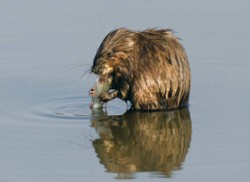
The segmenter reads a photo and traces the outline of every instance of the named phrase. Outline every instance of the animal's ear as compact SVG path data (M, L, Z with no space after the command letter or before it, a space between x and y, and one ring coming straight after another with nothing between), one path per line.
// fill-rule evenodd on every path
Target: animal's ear
M118 65L115 69L116 74L117 73L121 71L121 69Z
M123 80L125 78L127 74L125 74L123 69L119 66L118 65L115 69L114 74L115 74L115 78L116 82L120 82L122 78Z
M131 82L132 78L132 76L128 71L127 69L121 66L117 66L115 69L115 73L114 71L116 81L119 82Z

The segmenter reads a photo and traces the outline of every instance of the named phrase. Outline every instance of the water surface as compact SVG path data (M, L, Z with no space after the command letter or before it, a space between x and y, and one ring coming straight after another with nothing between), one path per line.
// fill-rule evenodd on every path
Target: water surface
M205 2L193 0L187 2L161 1L138 1L134 2L112 1L91 2L75 1L13 1L0 1L0 167L0 181L113 181L120 179L130 179L134 181L163 181L167 180L178 181L248 181L250 169L249 120L250 86L250 54L249 21L250 15L250 5L248 1L213 1ZM190 61L192 76L192 85L189 109L164 112L128 112L126 103L118 100L111 101L105 109L92 112L89 108L90 98L87 92L94 82L95 76L89 72L94 55L101 41L108 32L120 26L138 30L154 27L174 29L186 49Z

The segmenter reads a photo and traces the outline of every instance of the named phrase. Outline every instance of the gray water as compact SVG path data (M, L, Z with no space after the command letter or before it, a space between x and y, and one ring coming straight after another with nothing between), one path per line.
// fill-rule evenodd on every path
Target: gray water
M197 0L185 1L91 1L49 1L10 0L0 2L0 181L6 182L61 181L69 182L86 181L117 181L117 179L130 179L134 181L228 181L249 181L250 165L250 123L249 119L250 89L250 10L250 4L248 0L228 1L224 0L204 1ZM164 112L141 113L137 112L127 112L127 104L119 100L111 101L104 110L91 112L89 105L91 99L88 95L88 90L94 83L95 75L89 73L92 61L99 44L108 32L119 27L125 27L137 30L154 27L174 29L184 46L189 57L192 75L192 85L189 109Z

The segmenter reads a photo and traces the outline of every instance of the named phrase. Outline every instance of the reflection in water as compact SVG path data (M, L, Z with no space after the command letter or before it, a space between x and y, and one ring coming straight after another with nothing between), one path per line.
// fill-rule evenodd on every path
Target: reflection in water
M172 170L180 169L182 163L185 159L191 140L191 134L192 130L189 110L186 108L180 110L176 110L165 112L141 112L129 111L120 116L109 116L104 113L93 113L93 117L91 122L93 127L95 128L100 137L100 138L93 141L93 145L97 154L100 159L100 163L104 165L108 172L113 172L118 173L118 178L133 178L133 172L156 172L167 177L171 177Z

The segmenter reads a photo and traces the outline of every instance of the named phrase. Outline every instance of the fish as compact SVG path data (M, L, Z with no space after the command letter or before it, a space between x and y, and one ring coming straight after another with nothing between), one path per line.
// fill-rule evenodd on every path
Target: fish
M89 94L92 96L92 100L90 104L90 109L94 109L103 108L103 106L105 102L101 101L101 99L99 98L101 94L106 93L108 93L111 87L112 81L112 77L105 75L97 78L95 82L93 87L89 90Z

